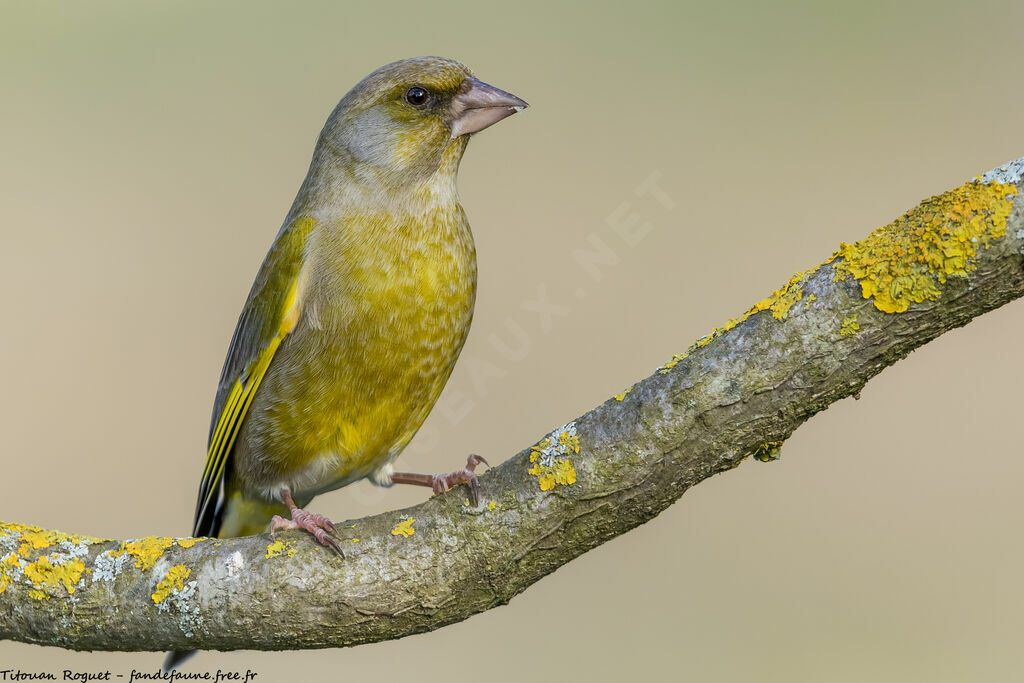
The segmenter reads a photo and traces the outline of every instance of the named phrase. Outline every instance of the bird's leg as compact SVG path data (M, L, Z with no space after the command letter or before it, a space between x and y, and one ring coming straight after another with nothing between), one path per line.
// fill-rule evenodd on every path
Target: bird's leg
M290 491L283 487L280 491L281 500L289 507L291 519L287 520L277 514L273 517L270 524L272 538L276 529L291 529L300 528L310 532L321 545L331 548L343 558L344 554L338 542L328 535L328 531L335 532L335 525L323 515L308 512L297 507L293 500Z
M465 483L469 489L471 503L475 507L479 501L479 485L475 469L481 463L490 466L483 457L472 453L468 458L465 468L445 474L425 474L402 472L395 472L391 474L391 483L419 485L431 487L434 493L442 493L459 484Z

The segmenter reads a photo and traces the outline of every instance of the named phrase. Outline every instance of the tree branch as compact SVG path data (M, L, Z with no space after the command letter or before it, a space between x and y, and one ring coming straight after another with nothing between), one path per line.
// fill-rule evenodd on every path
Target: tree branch
M771 460L784 440L804 421L833 402L857 392L875 374L938 335L1024 294L1024 162L1022 158L928 201L855 245L843 245L827 263L798 275L742 316L703 338L643 380L483 475L480 506L470 507L461 487L411 508L338 524L347 557L339 559L298 532L220 540L151 537L127 542L96 539L14 524L0 525L0 638L86 650L289 649L357 645L435 629L505 603L537 580L590 549L654 517L702 479L736 466L748 456Z

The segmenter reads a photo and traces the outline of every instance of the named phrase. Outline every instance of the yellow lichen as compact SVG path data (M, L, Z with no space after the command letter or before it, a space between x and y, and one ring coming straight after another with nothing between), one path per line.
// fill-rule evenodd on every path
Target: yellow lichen
M541 491L552 491L556 485L570 485L576 482L576 473L572 462L563 456L580 453L580 443L574 422L571 422L554 431L531 448L530 458L531 466L527 472L533 476L537 476Z
M98 538L45 529L35 526L10 523L0 523L0 534L16 535L21 543L18 549L18 554L24 558L29 557L31 549L41 550L63 542L70 542L76 544L84 542L89 543L100 542L104 540Z
M551 467L542 465L536 461L535 454L531 454L531 461L535 463L528 469L527 474L538 477L541 490L544 491L552 489L554 485L554 479L551 473Z
M811 293L806 297L805 302L805 308L809 308L811 303L816 300L817 300L817 296L815 294Z
M54 565L48 556L42 556L34 562L27 564L23 569L25 578L32 583L36 589L40 589L62 585L68 594L74 594L76 585L85 569L84 563L78 559L73 559Z
M278 540L269 544L266 551L265 558L269 559L283 554L287 557L293 557L298 552L295 541L284 541Z
M33 599L40 601L51 598L45 591L38 589L30 589L28 592L28 596Z
M842 321L840 329L841 336L850 336L856 334L860 327L855 316L847 317Z
M415 530L413 526L415 519L410 517L402 520L391 530L391 535L409 537L415 533Z
M555 483L565 486L575 483L576 479L576 471L571 461L567 460L558 460L553 465L554 469Z
M836 281L851 275L859 282L865 299L872 299L879 310L892 313L906 311L910 304L937 299L943 286L950 277L964 277L975 268L972 262L978 250L1004 234L1016 189L1013 185L995 183L985 184L978 179L926 201L896 221L875 231L867 238L853 244L842 244L830 262L834 268ZM719 336L755 314L769 309L775 319L784 320L794 304L803 298L802 284L807 276L817 271L820 266L794 275L783 287L753 306L739 319L733 319L695 342L685 352L675 355L658 370L664 375L695 349L704 347ZM818 298L812 293L806 296L807 305Z
M579 437L575 434L570 434L566 431L563 431L559 436L558 444L566 449L562 452L567 452L579 453L580 449L579 442Z
M155 537L151 536L133 541L123 542L118 550L111 553L112 558L122 556L126 553L135 559L135 566L143 570L151 568L162 555L164 551L172 546L175 539L168 537Z
M781 288L773 291L771 295L757 303L745 314L744 319L760 311L771 310L773 317L779 320L784 320L787 316L790 308L803 298L801 283L804 277L813 271L799 272L793 275L789 281Z
M623 401L626 395L632 391L633 387L631 386L623 391L614 395L614 399L619 402Z
M489 511L493 511L496 509L497 505L496 501L491 500L493 501L489 501L488 505L488 509Z
M853 244L842 244L838 253L841 258L832 263L838 280L851 275L861 284L862 297L873 300L877 310L889 313L905 312L912 303L936 300L950 277L965 277L976 268L972 262L978 250L1004 234L1016 190L1015 186L996 183L985 184L975 180L924 202L892 223L875 231L865 239Z
M14 567L18 567L20 563L17 555L13 553L9 553L3 560L0 560L0 593L3 593L10 584L12 579L8 572Z
M531 447L530 461L535 463L540 453L551 446L552 442L550 437L546 437L535 445Z
M685 352L676 354L657 370L661 374L666 374L693 351L706 346L723 334L734 328L752 316L769 309L775 319L786 320L791 308L803 298L803 283L806 278L816 272L821 266L816 266L808 270L795 273L782 288L774 290L770 296L760 301L749 309L739 318L731 318L722 326L714 329L708 334L698 339ZM812 293L807 296L807 304L818 298Z
M685 359L688 355L688 353L684 353L680 354L674 354L671 359L658 369L660 374L666 374L681 361Z
M177 539L177 545L183 548L191 548L202 539L198 538L183 538L181 539Z
M178 565L170 568L164 578L157 584L155 592L151 595L154 603L159 604L174 592L183 590L184 586L184 580L190 575L191 571L186 565Z
M536 463L528 470L528 474L538 477L539 485L542 491L553 490L556 484L567 486L576 482L576 472L572 462L566 459L553 460L552 465L544 465L540 463Z
M353 538L352 540L351 538L351 542L356 543L357 543L361 540L357 538Z
M21 540L29 545L34 549L41 549L48 548L53 542L60 542L55 538L56 534L49 531L41 530L25 531L20 536Z

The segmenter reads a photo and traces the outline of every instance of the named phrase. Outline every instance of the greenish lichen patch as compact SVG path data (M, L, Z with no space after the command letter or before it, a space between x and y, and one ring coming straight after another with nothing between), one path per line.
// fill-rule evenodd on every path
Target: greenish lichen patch
M780 459L781 448L785 442L781 440L765 442L759 445L752 456L756 460L762 462L768 462Z
M840 327L840 332L841 336L851 336L856 334L860 328L856 316L850 316L843 320Z

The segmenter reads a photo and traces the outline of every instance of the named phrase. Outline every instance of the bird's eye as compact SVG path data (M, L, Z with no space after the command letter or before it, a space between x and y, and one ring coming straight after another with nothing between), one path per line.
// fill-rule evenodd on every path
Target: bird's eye
M419 107L423 106L428 101L429 94L425 89L419 86L410 87L405 94L405 98L408 103L414 106Z

